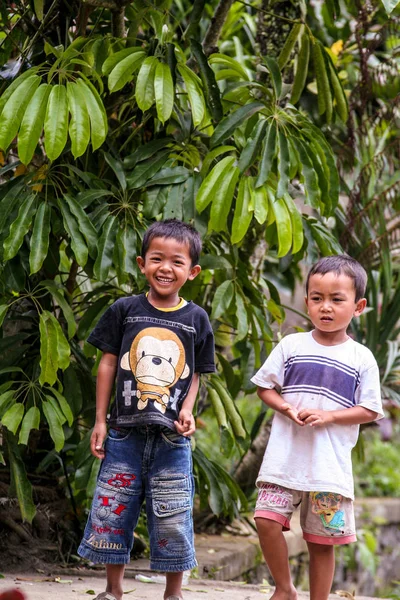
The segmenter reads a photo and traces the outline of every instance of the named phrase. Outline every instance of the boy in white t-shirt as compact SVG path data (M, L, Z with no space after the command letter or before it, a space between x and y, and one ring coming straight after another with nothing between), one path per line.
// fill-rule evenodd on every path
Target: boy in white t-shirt
M271 433L257 480L259 491L255 512L255 517L262 550L276 587L271 600L294 600L298 597L290 575L287 547L282 531L290 529L290 518L295 508L301 504L301 524L310 555L310 600L327 600L334 576L334 545L356 541L353 506L354 492L352 472L351 451L357 441L360 425L383 417L377 362L370 351L347 335L347 329L352 318L361 314L366 307L365 290L368 275L356 260L344 255L321 258L311 269L307 278L305 299L314 331L287 335L274 349L252 380L258 387L258 396L275 411Z

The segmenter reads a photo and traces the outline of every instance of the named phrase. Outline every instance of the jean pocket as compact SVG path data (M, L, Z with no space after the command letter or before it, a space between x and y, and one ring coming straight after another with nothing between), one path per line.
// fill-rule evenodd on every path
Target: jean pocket
M176 514L183 513L192 509L190 495L186 494L180 497L178 496L170 497L166 496L158 498L153 498L153 510L156 517L160 518L169 517Z
M117 441L121 441L127 439L132 431L132 428L110 428L108 432L108 437L110 440Z
M166 443L170 446L179 447L186 446L190 446L190 439L164 426L161 430L161 436Z

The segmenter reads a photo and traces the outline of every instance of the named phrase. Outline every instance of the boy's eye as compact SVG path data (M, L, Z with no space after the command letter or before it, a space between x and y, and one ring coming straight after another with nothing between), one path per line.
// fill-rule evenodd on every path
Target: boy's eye
M334 298L334 302L342 302L343 300L344 299L338 298Z

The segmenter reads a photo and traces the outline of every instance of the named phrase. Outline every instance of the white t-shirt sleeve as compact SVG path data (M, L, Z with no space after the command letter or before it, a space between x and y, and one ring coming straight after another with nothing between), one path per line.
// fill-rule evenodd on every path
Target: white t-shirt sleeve
M356 390L355 396L356 404L372 411L378 413L376 420L384 417L381 398L379 370L375 361L371 364L367 365L366 368L361 371L360 376L360 382Z
M282 387L284 374L284 363L283 344L281 342L274 348L262 366L250 380L259 387L267 389L280 388Z

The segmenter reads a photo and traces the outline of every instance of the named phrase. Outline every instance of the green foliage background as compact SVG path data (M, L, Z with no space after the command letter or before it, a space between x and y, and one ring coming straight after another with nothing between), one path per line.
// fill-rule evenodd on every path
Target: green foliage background
M202 273L182 294L205 307L211 317L217 342L218 376L204 380L199 399L199 412L212 405L219 427L221 452L229 458L235 449L243 455L260 429L265 414L255 409L253 422L243 422L235 399L253 391L250 379L282 332L285 316L279 293L280 282L293 289L301 274L301 267L320 256L348 250L370 270L372 309L354 333L376 352L381 366L389 412L394 419L398 413L398 358L399 281L396 260L399 174L398 132L399 54L397 2L373 1L367 5L349 0L310 3L248 2L160 1L53 3L41 0L28 4L20 0L0 8L2 73L0 103L0 322L0 379L1 461L19 501L23 518L31 522L35 512L30 474L51 473L62 480L74 505L84 506L97 478L98 464L89 454L89 436L94 417L94 382L99 356L84 340L102 314L116 298L146 289L135 262L144 231L154 219L175 217L194 223L203 236ZM233 475L221 468L213 449L204 441L194 451L200 507L233 517L247 502ZM262 43L277 39L266 54Z

